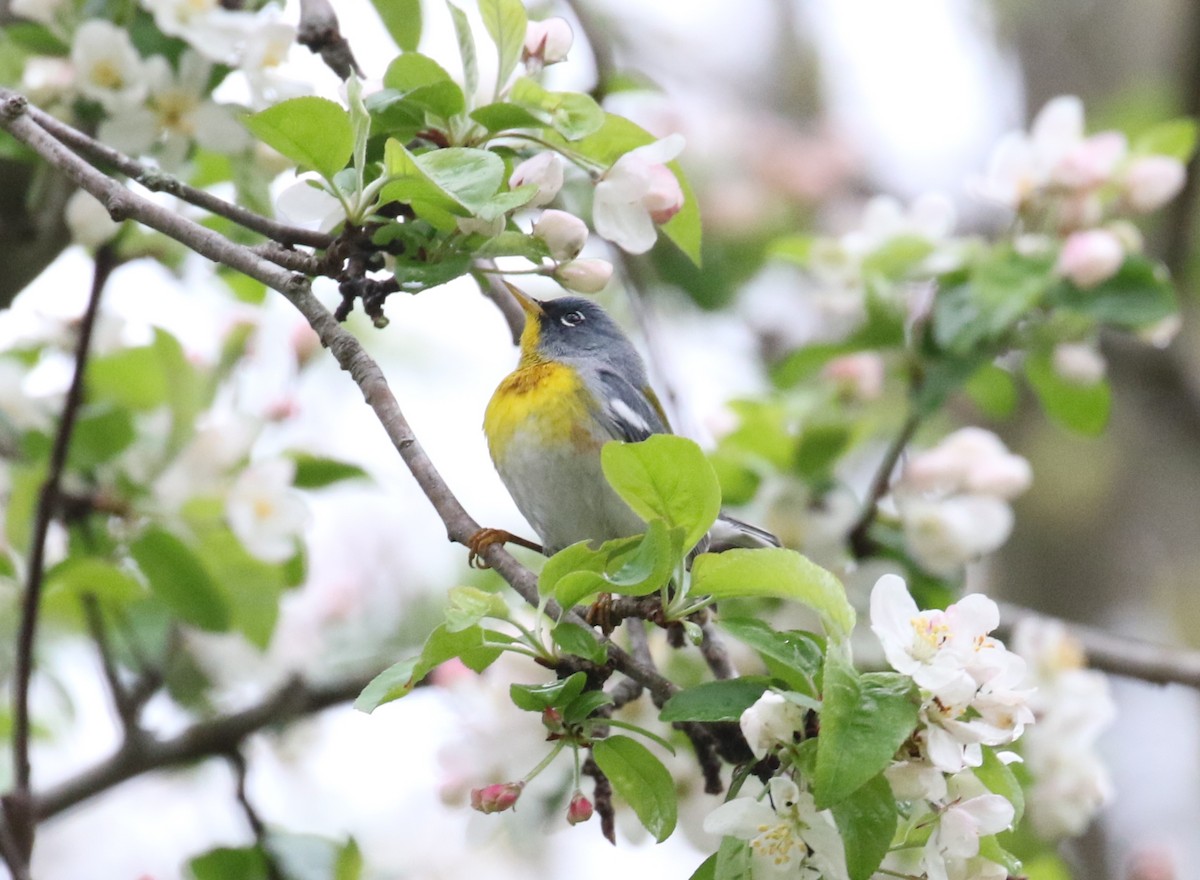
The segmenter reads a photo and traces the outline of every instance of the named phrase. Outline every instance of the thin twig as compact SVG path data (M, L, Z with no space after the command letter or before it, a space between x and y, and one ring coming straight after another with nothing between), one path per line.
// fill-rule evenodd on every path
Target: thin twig
M889 491L893 472L902 454L915 433L921 421L921 415L914 409L885 453L873 480L861 514L849 533L848 542L851 549L858 559L871 555L875 548L873 543L868 536L868 532L877 517L879 503Z
M30 799L30 730L29 695L33 669L33 657L41 600L45 563L46 538L58 501L59 490L79 410L83 400L84 379L92 337L103 289L118 261L109 248L101 248L95 258L90 295L79 327L74 359L74 373L67 391L34 517L25 589L18 632L13 680L13 789L4 801L4 817L27 865L32 850L35 825L28 807Z
M309 246L320 249L328 248L334 240L330 234L286 225L224 200L204 190L194 188L166 173L148 166L100 142L31 104L26 111L35 122L61 142L91 160L111 167L150 190L170 194L202 209L230 220L252 231L257 232L281 244Z
M227 757L235 776L236 790L236 798L249 825L264 861L268 880L286 880L268 845L268 833L265 825L249 798L247 791L247 763L240 748L234 748Z
M363 77L362 72L346 39L341 33L337 16L329 0L300 0L300 20L297 35L297 42L320 56L327 66L342 80L347 80L353 74Z

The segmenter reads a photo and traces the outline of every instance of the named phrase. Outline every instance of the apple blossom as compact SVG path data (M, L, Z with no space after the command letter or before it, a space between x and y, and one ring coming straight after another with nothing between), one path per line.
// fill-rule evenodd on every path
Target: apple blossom
M1158 209L1173 199L1183 188L1186 177L1186 169L1182 162L1172 157L1155 155L1139 158L1130 163L1121 180L1125 201L1136 213L1149 213Z
M76 71L71 62L61 58L46 56L33 56L26 61L22 75L21 88L31 101L43 106L49 106L70 97L75 87Z
M830 810L817 811L811 793L801 791L791 779L777 775L768 782L769 803L750 797L738 797L717 807L704 820L704 831L749 841L753 877L763 880L774 878L802 878L808 880L844 880L848 877L843 842Z
M554 277L566 288L583 293L596 293L603 289L611 278L613 271L612 264L602 259L583 259L561 264L554 270Z
M914 557L929 571L939 574L950 574L965 563L993 552L1003 545L1011 534L1014 516L1009 505L999 498L989 495L957 495L942 499L911 498L898 501L906 542Z
M533 235L545 243L553 260L558 261L570 261L577 257L586 243L589 234L587 226L581 219L567 212L554 209L544 210L532 228Z
M1032 481L1032 472L1027 460L1010 452L993 432L969 425L947 435L936 447L913 455L906 464L902 473L899 486L903 491L949 494L964 492L991 495L1010 500L1027 490Z
M343 203L325 188L325 184L312 175L305 175L279 193L275 201L276 213L290 222L308 229L318 229L323 232L329 232L345 220L346 209Z
M121 229L121 224L112 219L106 207L89 193L83 190L77 190L68 200L64 210L64 219L74 241L89 248L97 248L112 240Z
M530 69L535 71L541 67L557 63L566 59L573 42L573 32L569 23L561 17L552 17L541 21L533 20L527 23L522 59Z
M792 744L795 732L803 728L805 719L805 709L787 700L782 694L768 689L758 700L741 714L739 722L743 734L756 758L762 758L779 744Z
M1015 815L1013 804L1003 797L995 794L981 794L974 797L954 801L940 813L937 824L924 849L922 863L930 880L947 880L952 877L988 877L977 864L972 870L966 872L966 862L978 856L980 849L980 838L998 833L1010 827ZM1008 874L997 864L991 873L1002 879Z
M298 540L308 520L308 509L302 497L292 487L296 463L287 459L278 458L257 462L249 466L237 477L226 498L226 515L231 529L252 555L267 562L278 563L286 561L295 554Z
M596 184L593 208L593 218L596 232L629 253L644 253L652 247L657 237L655 224L665 223L681 209L684 199L683 191L675 175L664 163L674 159L682 152L684 141L682 134L674 134L653 143L633 149L619 158Z
M1056 272L1081 288L1092 288L1113 276L1124 262L1125 248L1116 234L1106 229L1090 229L1072 232L1063 244L1056 267Z
M524 185L532 184L538 186L538 194L528 203L528 207L540 207L552 202L561 189L564 181L564 164L560 155L550 151L544 151L525 160L514 169L509 179L509 188L514 189Z
M1056 345L1052 354L1052 368L1059 377L1077 385L1086 386L1094 385L1104 378L1106 370L1106 361L1094 344L1086 343L1063 343Z
M132 42L128 31L104 20L94 19L85 22L76 30L71 50L71 59L77 71L76 83L81 94L99 103L109 112L130 108L140 104L149 91L142 60Z
M1096 134L1071 145L1058 160L1051 170L1051 183L1072 189L1090 189L1098 186L1110 179L1114 171L1127 152L1126 136L1118 132L1110 131Z
M525 786L524 780L515 782L495 783L484 787L470 790L470 803L472 808L485 814L504 811L513 807L519 798Z
M821 376L834 384L838 391L850 398L865 401L878 399L882 393L885 375L884 359L876 352L858 352L832 359L821 371Z

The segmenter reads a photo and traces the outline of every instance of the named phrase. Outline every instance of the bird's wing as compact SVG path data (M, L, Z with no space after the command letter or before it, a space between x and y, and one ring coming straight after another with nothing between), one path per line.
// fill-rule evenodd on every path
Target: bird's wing
M632 442L645 441L650 435L670 432L656 401L647 396L647 390L639 389L620 375L610 370L601 370L598 375L601 391L598 419L614 439Z

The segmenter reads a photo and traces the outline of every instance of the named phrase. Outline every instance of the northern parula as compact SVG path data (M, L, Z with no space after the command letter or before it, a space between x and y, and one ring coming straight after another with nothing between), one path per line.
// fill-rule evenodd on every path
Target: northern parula
M517 368L500 383L488 404L483 427L495 467L519 509L543 543L541 547L502 530L482 529L469 540L472 563L487 545L508 541L552 554L583 539L598 542L642 533L646 525L610 486L602 472L600 450L610 440L637 442L657 433L670 433L667 419L649 383L644 363L632 343L608 314L593 301L571 295L541 302L508 285L526 315ZM779 546L775 536L722 514L700 548L715 551L732 547Z

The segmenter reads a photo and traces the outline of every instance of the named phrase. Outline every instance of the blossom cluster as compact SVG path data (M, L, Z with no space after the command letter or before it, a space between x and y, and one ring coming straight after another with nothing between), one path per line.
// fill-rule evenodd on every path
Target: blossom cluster
M907 803L908 829L931 828L925 839L911 843L904 828L882 866L888 873L931 878L1004 878L1006 869L980 855L981 839L1008 829L1015 819L1014 805L1004 796L989 790L972 770L984 764L983 747L1007 747L1019 738L1034 718L1025 684L1025 661L989 635L1000 623L996 604L982 595L969 595L945 610L919 611L902 578L890 574L879 579L871 595L871 624L893 669L913 679L920 699L917 727L885 772L897 800ZM719 806L705 821L705 830L749 841L754 876L839 879L847 877L844 843L830 810L818 810L802 779L790 767L769 780L763 797L738 797ZM757 759L792 745L804 727L805 709L783 694L769 690L741 716L740 727ZM1016 754L1005 752L1000 760L1018 760Z
M1034 830L1045 839L1053 841L1082 833L1100 808L1114 796L1109 772L1097 751L1097 739L1114 722L1116 710L1105 674L1084 668L1083 650L1058 621L1028 618L1018 622L1013 635L1013 648L1027 661L1032 692L1028 703L1038 721L1020 742L1020 751L1033 782L1027 791L1027 810Z
M1028 489L1032 480L1031 466L1023 457L1009 452L1000 439L990 431L976 427L965 427L950 434L933 448L913 454L906 462L893 492L909 551L922 566L936 574L951 574L967 562L995 551L1009 538L1013 524L1013 514L1008 502Z

